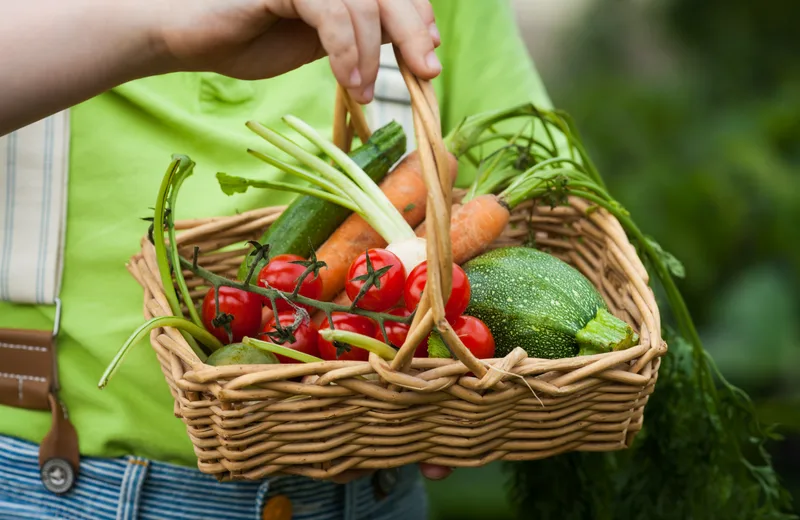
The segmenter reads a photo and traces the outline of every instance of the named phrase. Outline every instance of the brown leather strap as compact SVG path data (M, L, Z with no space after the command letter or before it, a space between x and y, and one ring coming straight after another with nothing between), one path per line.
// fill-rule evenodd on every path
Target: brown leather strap
M51 331L11 329L0 329L0 404L15 407L38 410L51 410L48 395L51 388L55 353Z
M51 429L42 441L40 446L39 461L41 468L49 459L60 458L69 462L75 472L78 472L80 461L77 432L69 419L65 405L51 392L48 396L52 412L52 424Z
M50 411L52 415L51 428L40 444L39 461L44 485L56 494L69 491L79 470L80 457L77 433L69 419L66 408L58 397L58 379L55 335L52 331L12 329L0 329L0 404L32 410Z

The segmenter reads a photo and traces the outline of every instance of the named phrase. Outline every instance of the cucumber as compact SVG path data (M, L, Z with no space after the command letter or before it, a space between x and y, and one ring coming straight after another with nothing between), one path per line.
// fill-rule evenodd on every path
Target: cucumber
M481 320L489 327L496 341L496 357L503 357L516 347L522 347L532 358L555 359L607 352L627 348L638 342L638 337L629 325L611 314L603 298L591 282L576 269L552 255L527 247L508 247L489 251L462 265L471 285L470 303L465 313Z
M262 236L260 244L270 244L270 257L282 254L295 254L305 258L309 257L313 249L318 248L347 218L353 212L338 205L310 195L304 195L296 198ZM373 133L366 143L350 152L349 156L376 183L381 181L406 151L406 136L401 125L394 120ZM253 258L248 254L240 266L237 276L239 280L245 280ZM261 260L253 273L257 273L266 264L267 260Z

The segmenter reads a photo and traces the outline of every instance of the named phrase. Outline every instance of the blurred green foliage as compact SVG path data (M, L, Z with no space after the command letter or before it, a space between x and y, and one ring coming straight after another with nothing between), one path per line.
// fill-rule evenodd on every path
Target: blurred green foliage
M629 208L640 226L683 262L688 272L680 287L711 351L727 377L763 398L795 398L800 391L800 326L800 127L800 60L800 37L795 26L800 16L800 3L791 1L708 0L666 0L658 2L599 2L564 48L564 62L547 82L556 104L574 115L589 150L616 197Z
M764 420L779 423L786 440L772 447L776 466L800 505L800 59L800 2L789 0L658 0L642 2L600 0L559 42L559 63L542 71L555 104L573 115L589 151L614 196L628 208L637 224L683 262L688 276L678 282L708 348L726 378L752 395ZM464 471L458 482L432 484L435 518L501 518L508 513L503 504L501 478L490 469ZM482 501L497 514L469 509L474 490L483 490Z
M798 500L800 496L800 60L800 41L796 21L800 19L800 2L785 0L755 2L748 0L667 0L646 2L599 2L564 43L563 60L546 80L556 104L574 115L589 150L613 193L632 213L637 223L684 263L688 276L679 283L707 347L726 377L752 395L764 420L779 423L786 440L773 448L777 467Z

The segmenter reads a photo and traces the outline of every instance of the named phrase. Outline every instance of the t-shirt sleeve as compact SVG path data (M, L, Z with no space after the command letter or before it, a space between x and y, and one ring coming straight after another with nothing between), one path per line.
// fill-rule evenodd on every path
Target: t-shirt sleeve
M440 102L443 129L446 133L456 126L463 118L473 114L529 102L548 108L552 106L549 97L522 38L510 0L433 0L433 5L443 42L437 52L443 64L442 75L434 82Z
M521 35L511 0L432 0L442 43L437 52L443 64L443 71L434 83L439 101L443 131L446 135L466 117L479 113L529 103L545 108L552 108L552 103ZM462 160L457 186L464 186L473 180L474 170Z

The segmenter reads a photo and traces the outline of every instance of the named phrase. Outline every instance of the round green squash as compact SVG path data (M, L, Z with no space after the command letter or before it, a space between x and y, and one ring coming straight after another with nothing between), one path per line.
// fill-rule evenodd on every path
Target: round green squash
M588 279L576 269L552 255L529 247L508 247L492 250L462 265L471 285L470 303L465 313L482 320L490 329L496 342L496 357L503 357L516 347L522 347L531 357L554 359L601 353L630 347L638 341L638 337L629 325L612 315L601 295Z
M214 366L245 364L278 364L279 360L273 353L251 346L241 343L234 343L225 346L213 352L207 359L206 364Z

